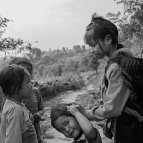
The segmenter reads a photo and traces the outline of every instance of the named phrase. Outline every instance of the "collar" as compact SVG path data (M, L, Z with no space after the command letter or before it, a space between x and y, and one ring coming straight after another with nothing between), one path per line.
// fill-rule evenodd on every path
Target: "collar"
M19 102L16 100L12 98L8 98L6 99L16 103L21 106L25 106L23 102Z

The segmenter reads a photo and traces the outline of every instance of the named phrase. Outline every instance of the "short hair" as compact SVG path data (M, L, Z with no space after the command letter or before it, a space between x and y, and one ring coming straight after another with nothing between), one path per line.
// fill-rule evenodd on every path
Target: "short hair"
M103 39L107 36L105 35L110 35L112 39L112 44L114 45L118 44L118 30L115 24L114 24L110 21L106 19L102 18L104 17L95 16L95 14L93 14L92 19L89 25L87 26L85 36L84 34L84 39L85 43L92 47L94 47L96 42L98 42L98 40L105 40ZM90 31L88 30L91 30L92 28L93 32L92 34L88 32Z
M70 112L70 111L67 110L67 106L73 105L71 104L73 103L65 104L67 103L63 104L58 104L52 108L50 116L51 120L51 124L54 128L58 130L55 126L55 121L59 118L57 117L64 116L71 116L75 118Z
M16 64L16 65L25 64L30 66L30 69L27 69L30 74L31 75L33 71L33 65L31 61L25 57L16 57L10 61L9 64L9 65Z
M23 67L16 65L10 65L6 67L0 72L0 85L5 95L5 96L12 97L12 96L16 91L16 90L20 89L24 80L25 73L25 69Z

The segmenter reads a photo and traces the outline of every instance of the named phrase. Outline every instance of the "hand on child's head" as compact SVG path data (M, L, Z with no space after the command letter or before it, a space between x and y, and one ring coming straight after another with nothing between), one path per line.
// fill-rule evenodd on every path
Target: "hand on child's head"
M71 112L72 115L76 115L74 114L78 111L77 107L78 109L79 105L75 105L73 104L69 106L67 106L67 110L70 112Z
M87 109L83 106L79 104L77 108L81 114L82 112L83 116L84 114L86 110Z

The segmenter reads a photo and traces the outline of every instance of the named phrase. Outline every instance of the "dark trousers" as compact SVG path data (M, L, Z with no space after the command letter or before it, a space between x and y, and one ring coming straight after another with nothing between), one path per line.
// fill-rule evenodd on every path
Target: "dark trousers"
M41 133L40 124L39 122L38 122L39 123L35 123L34 126L36 131L38 142L39 143L43 142L42 141Z
M139 122L137 118L132 116L125 113L121 113L123 114L121 116L117 118L116 125L114 127L114 143L143 143L143 122Z

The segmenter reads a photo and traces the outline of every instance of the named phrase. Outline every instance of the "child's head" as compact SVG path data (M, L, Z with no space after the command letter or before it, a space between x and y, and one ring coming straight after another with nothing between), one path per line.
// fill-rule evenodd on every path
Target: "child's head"
M26 71L23 67L16 65L10 65L6 67L1 71L0 76L0 85L4 93L7 97L13 98L13 96L18 95L19 99L21 99L28 98L30 95L32 91L31 88L31 79L30 75L27 70Z
M118 30L117 28L112 22L101 17L97 17L94 15L93 14L92 19L89 25L87 26L86 31L84 38L86 44L87 44L94 49L95 49L95 46L97 49L97 45L101 50L100 55L102 51L103 52L105 53L103 54L108 56L108 51L106 50L110 50L109 48L113 46L118 48L122 48L121 44L118 44Z
M81 136L83 132L80 127L79 124L73 115L67 110L67 106L72 105L70 104L58 104L58 105L53 108L52 107L51 116L51 125L56 129L67 137L69 138L73 138L75 139Z
M32 62L28 59L24 57L17 57L13 59L12 59L9 64L10 65L14 64L19 65L25 68L26 68L26 69L30 74L32 77L33 70L33 66Z

